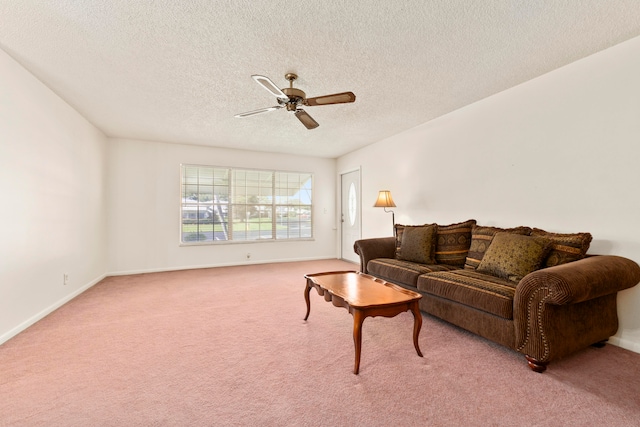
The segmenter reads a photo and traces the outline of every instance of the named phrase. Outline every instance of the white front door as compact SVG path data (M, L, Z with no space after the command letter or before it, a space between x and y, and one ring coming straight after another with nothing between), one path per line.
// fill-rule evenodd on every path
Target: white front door
M361 237L361 214L360 191L360 169L352 172L346 173L341 175L341 258L352 262L359 263L359 256L353 251L353 243Z

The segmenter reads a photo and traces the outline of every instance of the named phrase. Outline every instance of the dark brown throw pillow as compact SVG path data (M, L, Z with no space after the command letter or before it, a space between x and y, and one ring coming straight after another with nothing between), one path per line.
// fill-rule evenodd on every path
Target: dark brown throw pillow
M499 232L495 234L493 239L477 269L478 272L485 273L515 282L519 282L522 278L533 271L539 269L550 248L551 241L545 238Z
M405 226L403 230L401 244L397 255L397 259L407 261L423 264L435 264L435 238L437 230L437 225L428 225L424 226Z
M491 242L495 234L499 232L504 232L521 235L529 235L532 228L523 226L507 229L495 227L483 226L474 225L472 229L471 243L464 267L466 269L476 270Z
M471 237L472 227L476 224L476 220L472 219L463 222L443 226L438 224L436 243L435 259L438 264L445 264L459 267L463 267L465 263L471 242Z
M408 225L396 224L394 225L395 235L395 259L399 259L398 257L401 245L403 235L405 227L419 227L431 225L436 225L434 224L412 225Z
M592 240L592 235L586 232L566 234L546 232L540 229L534 228L531 233L532 236L539 236L551 240L551 248L546 258L543 263L543 267L550 267L578 260L585 257Z

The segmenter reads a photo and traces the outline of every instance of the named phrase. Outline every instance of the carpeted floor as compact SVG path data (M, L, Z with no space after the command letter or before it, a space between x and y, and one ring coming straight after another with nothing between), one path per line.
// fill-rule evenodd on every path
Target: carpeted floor
M0 347L0 426L459 426L640 426L640 355L608 344L604 349L590 348L550 365L544 375L529 371L523 356L425 315L419 343L425 358L418 357L412 343L413 316L406 312L394 318L367 318L364 323L360 375L353 375L352 318L346 310L332 306L312 291L310 320L302 321L306 310L303 294L305 273L356 269L356 265L336 260L258 265L110 277Z

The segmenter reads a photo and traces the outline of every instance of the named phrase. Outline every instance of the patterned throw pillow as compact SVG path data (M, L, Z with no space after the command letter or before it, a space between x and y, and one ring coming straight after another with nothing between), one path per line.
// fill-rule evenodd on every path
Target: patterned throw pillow
M570 262L584 258L589 248L592 238L591 233L582 233L564 234L547 232L540 229L534 228L531 233L532 236L539 236L551 240L551 249L543 264L543 267L550 267Z
M479 226L475 225L472 229L471 243L464 267L466 269L476 270L481 261L495 234L499 232L504 232L521 235L529 235L532 228L523 226L506 229L495 227Z
M402 237L404 232L405 227L420 227L432 225L437 225L435 224L412 225L408 225L396 224L394 226L396 242L395 245L395 259L399 259L398 257L402 241Z
M443 226L438 224L436 243L435 259L438 264L453 265L451 266L463 267L465 263L471 242L472 227L476 224L476 220L471 219L464 222Z
M494 237L477 269L478 272L485 273L512 281L518 282L525 276L531 272L539 269L550 248L551 241L545 238L499 232Z
M405 226L403 230L400 247L397 255L397 259L407 261L423 264L435 264L435 238L437 230L437 225L428 225L424 226Z

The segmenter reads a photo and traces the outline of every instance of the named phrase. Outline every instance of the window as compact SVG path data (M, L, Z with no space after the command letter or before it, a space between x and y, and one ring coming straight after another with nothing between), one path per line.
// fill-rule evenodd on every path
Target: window
M303 173L241 169L192 165L181 165L181 241L186 244L193 243L224 241L265 241L312 238L312 190L313 174Z

